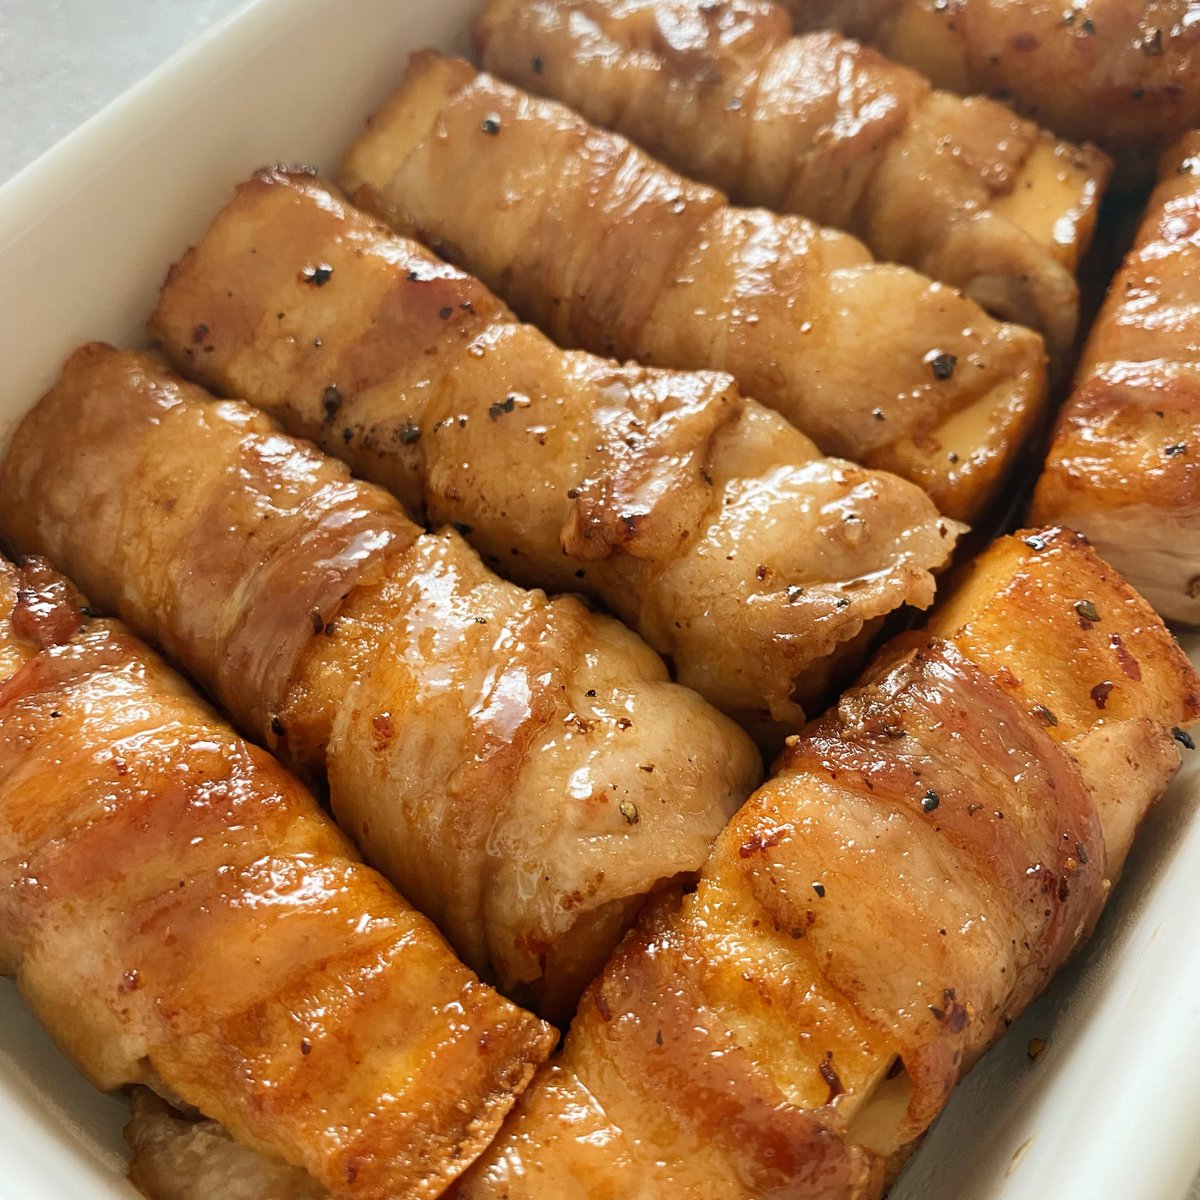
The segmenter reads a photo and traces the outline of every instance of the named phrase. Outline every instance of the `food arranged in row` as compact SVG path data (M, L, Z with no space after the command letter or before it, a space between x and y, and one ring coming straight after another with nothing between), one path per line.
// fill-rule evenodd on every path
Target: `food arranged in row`
M763 0L488 0L473 29L483 65L535 94L431 50L418 55L341 166L349 201L309 169L264 168L246 182L169 274L150 322L155 355L86 344L19 427L0 469L0 535L14 552L47 556L100 606L164 649L254 738L319 790L368 868L285 768L240 740L120 625L100 619L41 559L0 563L0 835L8 846L0 956L53 1034L102 1088L135 1084L133 1178L154 1200L376 1200L449 1194L473 1200L805 1194L813 1200L878 1200L970 1066L1091 931L1143 817L1173 777L1200 711L1200 678L1151 607L1067 526L1082 527L1167 617L1200 620L1196 403L1200 133L1178 144L1090 341L1036 495L1036 528L1001 540L960 571L925 629L891 639L825 717L801 725L863 667L886 621L929 606L964 526L1002 503L1046 413L1046 352L1064 370L1076 331L1079 267L1110 167L1102 152L1065 143L988 99L961 100L839 34L792 35L819 19L873 38L957 88L998 21L993 0L791 0L791 14ZM1161 85L1193 51L1183 17L1144 53ZM1061 38L1008 26L1013 52L1076 54ZM1131 121L1113 123L1106 143L1132 178ZM752 738L783 753L766 783ZM1128 64L1096 27L1092 59ZM1074 136L1073 99L1044 118ZM553 1059L554 1031L513 1000L570 1029Z
M94 600L171 653L253 736L307 776L327 782L332 813L363 854L438 926L467 965L546 1015L566 1020L650 892L699 866L720 829L762 777L758 755L746 734L692 692L670 682L661 660L625 628L568 597L551 600L497 579L454 531L425 535L383 489L353 480L342 464L278 432L269 419L241 404L219 403L143 355L91 344L72 356L59 383L19 426L0 473L4 534L21 552L45 554L71 574Z
M16 975L22 994L53 1036L98 1088L147 1083L181 1107L196 1106L272 1165L268 1173L286 1187L305 1177L338 1195L436 1197L489 1142L512 1103L555 1044L555 1031L486 987L457 960L431 924L360 861L308 792L267 754L241 740L159 659L113 621L95 619L64 579L36 560L19 567L0 559L0 887L0 969ZM156 1195L159 1160L134 1162L134 1177Z
M1071 350L1077 318L1076 266L1091 237L1110 163L1099 150L1066 144L996 102L935 91L924 77L829 31L793 38L787 11L763 0L489 0L473 26L482 66L533 91L563 100L590 120L623 133L678 170L720 188L736 201L803 215L860 237L880 259L903 263L956 287L998 315L1043 332L1052 358L1061 359Z
M1160 182L1150 200L1135 245L1113 281L1104 306L1094 324L1077 371L1075 389L1062 410L1033 503L1033 519L1061 522L1079 530L1169 619L1200 625L1200 326L1200 131L1183 138L1163 159Z
M985 553L927 630L898 638L834 709L790 740L772 778L745 804L718 840L694 891L655 901L584 999L561 1053L523 1096L500 1136L452 1194L474 1200L570 1200L629 1195L654 1198L800 1195L828 1200L874 1200L888 1186L961 1077L1092 929L1142 817L1178 768L1180 727L1200 717L1200 679L1153 611L1072 533L1051 528L1001 540Z
M784 418L741 396L726 374L662 371L561 350L533 327L521 324L483 285L352 209L315 177L272 169L246 182L193 249L170 271L151 328L179 369L220 394L244 398L347 462L357 475L384 485L431 525L454 523L490 565L526 585L590 594L628 623L673 664L677 678L777 744L835 677L852 675L878 620L907 604L925 608L933 598L932 572L947 563L957 530L917 487L894 476L825 457Z
M743 392L779 412L829 454L895 473L921 486L945 515L971 521L992 501L1045 412L1045 353L1040 337L1026 328L998 323L962 294L895 265L877 264L854 239L793 216L730 207L721 194L676 175L616 135L589 126L561 105L523 94L457 60L431 53L415 56L402 86L373 118L342 164L341 183L354 201L418 237L492 288L559 343L662 366L729 370Z

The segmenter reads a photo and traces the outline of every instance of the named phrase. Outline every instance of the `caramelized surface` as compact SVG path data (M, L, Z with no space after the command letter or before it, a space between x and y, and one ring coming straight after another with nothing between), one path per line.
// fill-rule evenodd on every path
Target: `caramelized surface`
M1082 357L1074 392L1062 410L1033 503L1033 520L1060 522L1085 532L1096 546L1168 619L1200 624L1200 133L1190 133L1164 157L1160 182L1151 199L1133 248L1113 280Z
M0 967L14 974L31 1007L80 1068L102 1089L140 1081L165 1090L222 1123L245 1147L304 1169L336 1198L435 1197L478 1154L553 1043L553 1032L482 985L454 958L431 924L412 910L378 875L353 860L349 846L300 785L267 755L237 738L181 681L115 623L84 619L77 594L37 560L18 569L0 560Z
M98 602L116 609L167 646L233 709L263 715L247 728L314 776L327 775L333 814L361 848L447 936L467 963L561 1019L570 1015L579 992L608 956L647 892L699 866L726 819L760 778L758 757L745 734L691 692L670 683L659 657L613 620L594 615L575 599L551 600L498 580L456 534L419 535L390 495L350 478L345 466L275 431L268 418L238 403L216 403L145 356L91 344L71 357L61 380L19 428L0 476L9 537L62 562ZM280 644L295 647L281 692L264 693L262 677L230 667L230 647L278 627ZM308 609L293 593L310 594L313 579L333 606Z
M1034 334L993 321L967 299L901 268L874 264L855 240L796 218L728 207L720 193L672 174L618 136L589 126L558 104L525 95L458 61L429 52L415 57L403 85L374 117L343 163L342 181L357 201L476 274L562 344L664 366L729 370L743 390L784 415L828 453L896 471L922 486L942 511L967 520L988 501L1045 402L1043 349Z
M832 27L876 45L886 54L921 71L941 87L967 94L988 93L997 95L1064 136L1097 142L1117 159L1119 182L1131 186L1152 175L1159 152L1200 120L1200 26L1192 0L1074 0L1070 5L1044 0L783 0L801 29Z
M725 0L701 5L692 0L490 0L474 27L482 65L523 86L569 103L594 122L617 129L687 175L721 188L737 202L793 212L861 237L879 259L907 264L956 287L998 315L1041 331L1056 360L1070 352L1077 316L1076 266L1090 239L1110 164L1101 152L1061 142L997 103L936 92L922 76L832 32L793 37L785 10L765 0Z
M739 396L727 375L658 371L561 351L530 326L521 325L482 285L352 210L311 177L267 170L243 185L200 242L170 273L152 326L180 367L218 391L244 396L346 460L360 476L382 483L431 523L455 522L488 562L526 584L590 592L674 662L678 678L770 738L795 726L809 693L828 686L836 653L848 651L869 624L906 603L924 606L933 598L931 571L946 561L955 533L917 488L891 476L827 458L779 416Z
M790 741L771 779L749 800L718 840L694 893L665 899L648 912L585 998L560 1057L540 1074L492 1147L454 1191L455 1196L590 1200L635 1194L644 1198L863 1200L879 1197L962 1075L1090 930L1141 818L1179 766L1172 730L1200 716L1200 680L1152 611L1073 534L1049 530L996 543L926 633L899 638L834 710ZM1087 629L1071 627L1081 589L1102 615ZM1096 671L1119 678L1104 706L1090 696ZM1092 769L1103 744L1103 773Z

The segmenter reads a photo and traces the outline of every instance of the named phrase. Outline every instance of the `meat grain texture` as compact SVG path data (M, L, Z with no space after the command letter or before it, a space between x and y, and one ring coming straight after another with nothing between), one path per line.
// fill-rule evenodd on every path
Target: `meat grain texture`
M826 452L914 481L948 517L971 521L1001 489L1046 404L1045 352L1034 332L995 321L958 292L898 266L875 263L856 240L796 217L731 207L720 193L674 174L618 135L594 128L555 102L529 96L459 61L430 52L414 57L402 86L373 117L344 160L340 179L355 201L471 272L561 344L666 367L719 369L733 374L741 391L777 411Z
M662 660L627 630L571 598L551 599L497 579L456 533L423 534L384 490L352 479L344 465L280 433L266 416L242 404L219 403L146 356L90 344L71 357L60 381L21 424L0 474L8 536L23 550L47 553L68 568L97 602L122 615L196 674L255 737L329 789L332 813L365 854L441 929L464 960L503 989L564 1020L650 891L697 868L726 820L761 777L758 755L745 734L695 694L669 681Z
M1085 533L1101 553L1169 619L1200 625L1200 321L1200 132L1188 134L1163 157L1159 186L1150 198L1134 247L1115 276L1080 361L1074 390L1062 410L1033 501L1032 520L1061 522Z
M360 861L308 792L264 752L243 741L160 660L115 622L91 618L74 589L38 559L19 567L0 559L0 963L61 1049L102 1090L141 1083L221 1124L269 1176L308 1177L335 1200L381 1200L399 1195L433 1199L481 1151L554 1043L554 1031L496 994L456 960L433 926ZM209 1182L228 1182L218 1163Z
M805 704L854 670L879 620L906 604L925 608L958 532L918 488L894 476L826 457L784 419L740 395L727 374L663 371L561 350L531 326L521 324L483 285L356 211L311 175L269 169L245 183L198 243L171 271L151 326L179 368L219 393L239 396L278 416L292 433L314 439L364 478L383 484L430 525L455 523L488 564L524 585L591 594L673 663L677 677L771 742L798 726Z

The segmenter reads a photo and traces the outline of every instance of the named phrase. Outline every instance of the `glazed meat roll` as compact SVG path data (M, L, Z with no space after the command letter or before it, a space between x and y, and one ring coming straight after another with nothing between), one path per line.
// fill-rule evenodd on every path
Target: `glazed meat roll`
M205 1114L270 1172L337 1200L438 1196L484 1147L555 1041L554 1032L483 985L456 960L437 932L378 876L353 858L350 846L300 784L265 753L243 742L161 662L114 622L92 619L69 584L36 559L19 567L0 559L0 961L52 1036L99 1088L141 1083Z
M217 404L145 356L91 344L70 358L61 380L20 426L0 474L0 498L8 534L21 549L43 551L68 568L98 603L117 611L194 673L251 733L312 777L327 777L333 814L371 861L441 928L466 963L558 1020L570 1015L579 992L603 963L649 891L699 867L722 825L761 777L757 753L743 732L693 693L668 681L661 659L615 621L589 612L576 598L551 600L497 579L455 533L423 535L384 490L352 480L343 464L276 432L268 417L239 403Z
M1062 358L1072 347L1079 299L1073 273L1090 239L1110 164L1102 153L1062 142L995 102L936 92L925 78L836 33L817 33L794 39L785 9L764 0L490 0L475 25L476 43L485 68L539 93L568 102L590 120L622 132L676 169L725 190L735 201L795 213L857 235L880 259L903 263L957 287L993 312L1043 332L1053 358Z
M497 1141L455 1188L455 1197L557 1200L802 1197L806 1200L876 1200L967 1070L1091 930L1141 817L1177 770L1182 726L1200 715L1200 680L1153 612L1073 534L1053 529L1002 541L984 556L928 633L903 637L831 712L790 741L773 778L749 800L718 841L694 893L662 898L643 918L583 1000L562 1054L524 1095Z
M915 486L895 477L822 457L812 443L775 413L742 398L727 375L659 371L561 351L532 327L520 324L484 286L351 209L311 176L270 169L251 179L168 277L151 326L179 368L217 391L246 398L346 460L358 475L386 485L427 522L455 522L488 563L525 584L585 592L599 599L674 663L678 678L770 739L795 726L804 703L854 660L878 619L906 604L926 606L934 594L931 572L946 561L957 531Z
M1033 332L995 322L965 298L906 269L876 264L855 240L797 218L729 207L719 193L674 175L616 135L592 128L558 104L524 95L458 61L430 52L415 57L403 86L373 118L343 164L342 182L355 200L479 277L560 343L663 366L729 370L743 391L781 413L826 452L904 476L925 489L943 513L968 520L986 505L1041 413L1045 392L1044 351Z
M1151 199L1135 245L1111 284L1107 300L1092 330L1078 370L1075 390L1061 413L1033 504L1033 520L1061 522L1084 532L1104 555L1169 619L1200 624L1200 133L1192 132L1164 158L1160 184Z
M833 27L871 43L954 92L995 94L1064 136L1095 141L1117 158L1120 182L1128 186L1152 175L1157 154L1190 127L1200 123L1200 20L1193 0L1074 0L1068 5L1040 0L783 0L802 29Z

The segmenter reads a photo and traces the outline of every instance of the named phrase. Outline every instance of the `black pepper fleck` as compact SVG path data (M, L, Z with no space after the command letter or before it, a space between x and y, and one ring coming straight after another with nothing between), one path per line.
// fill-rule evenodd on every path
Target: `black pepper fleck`
M953 375L958 361L957 356L949 353L937 351L932 351L925 357L925 362L929 364L935 378L940 381L949 380Z
M826 888L822 883L814 881L811 886L818 898L824 898L826 894Z
M338 388L334 385L325 387L322 397L322 403L326 413L326 420L332 420L342 405L343 399Z
M421 430L419 426L413 423L409 423L400 428L399 439L403 445L410 445L416 443L421 438Z
M935 790L931 788L927 790L921 802L921 806L924 812L928 813L937 809L940 804L940 798Z
M1083 620L1093 623L1100 621L1100 615L1093 602L1089 600L1081 600L1075 603L1074 608L1076 612Z
M484 133L495 137L500 132L501 126L501 122L499 116L495 114L488 114L481 123L481 128Z
M302 272L302 277L305 282L317 287L322 287L329 281L333 270L332 266L323 263L317 266L307 266Z
M1186 731L1178 727L1172 728L1172 738L1188 750L1195 750L1195 742L1192 736Z

